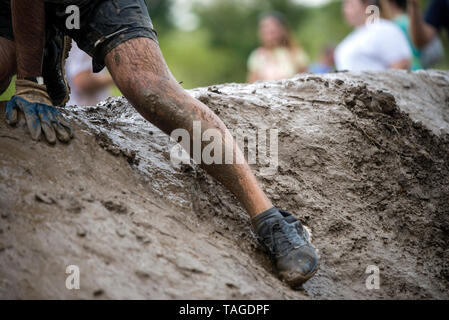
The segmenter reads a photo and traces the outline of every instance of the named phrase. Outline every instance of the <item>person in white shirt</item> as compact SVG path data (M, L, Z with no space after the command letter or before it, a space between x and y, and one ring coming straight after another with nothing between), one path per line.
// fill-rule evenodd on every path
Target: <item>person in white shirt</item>
M411 50L406 38L399 28L392 22L382 19L375 15L379 13L379 9L373 10L368 6L377 5L377 1L373 0L344 0L343 5L343 13L346 21L356 29L348 35L337 47L335 51L335 62L337 70L341 71L345 70L350 71L378 71L390 69L409 69L411 62L412 55Z
M105 70L95 75L92 70L92 58L87 54L78 48L78 47L74 41L72 41L72 48L66 61L66 73L71 91L69 105L88 106L93 106L110 96L110 91L113 81L109 73Z

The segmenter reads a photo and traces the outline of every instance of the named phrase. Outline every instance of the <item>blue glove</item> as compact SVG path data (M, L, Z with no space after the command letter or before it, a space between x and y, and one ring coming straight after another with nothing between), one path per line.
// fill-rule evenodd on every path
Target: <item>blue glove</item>
M16 95L6 104L6 119L8 124L15 125L19 119L19 114L23 114L30 132L32 139L38 141L43 133L47 141L52 144L56 143L56 138L62 142L69 142L73 136L73 132L69 124L65 121L60 113L55 107L51 106L51 101L46 91L45 86L26 80L16 80Z

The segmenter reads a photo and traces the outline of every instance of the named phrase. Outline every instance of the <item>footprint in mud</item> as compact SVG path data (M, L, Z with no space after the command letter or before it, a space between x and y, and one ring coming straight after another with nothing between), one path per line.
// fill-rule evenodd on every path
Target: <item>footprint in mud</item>
M137 270L136 269L135 274L140 280L145 281L151 278L151 276L148 272L140 270Z
M80 202L78 199L72 196L61 196L59 197L58 198L58 204L64 208L67 211L74 214L79 214L85 208Z
M71 213L78 214L85 208L79 201L79 200L71 196L60 195L57 197L50 195L45 192L39 192L35 194L35 200L38 202L50 205L56 205L63 208L67 211Z
M56 200L46 193L40 193L40 192L35 194L35 200L42 203L49 204L49 205L56 204Z
M104 295L104 290L102 289L98 289L94 291L93 294L94 297L99 297L103 295Z
M137 152L134 150L125 149L121 149L113 143L113 141L103 132L99 132L101 133L96 134L96 140L100 147L101 147L105 150L111 154L115 156L119 156L122 155L127 161L130 165L138 165L140 161L137 157Z
M87 232L86 229L81 226L78 226L76 229L76 233L78 237L83 238L87 236Z
M109 211L119 214L126 214L128 210L126 206L123 202L119 201L115 201L109 200L107 201L102 201L103 206Z

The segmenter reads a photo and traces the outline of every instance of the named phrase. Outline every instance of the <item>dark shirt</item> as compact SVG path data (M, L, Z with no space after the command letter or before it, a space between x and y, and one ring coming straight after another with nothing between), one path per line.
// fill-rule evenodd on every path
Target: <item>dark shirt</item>
M444 27L449 33L449 0L432 0L427 10L425 17L426 22L434 27L439 31Z
M62 5L67 6L72 5L76 5L80 7L83 7L91 2L99 2L99 0L45 0L45 2L50 3L57 5Z
M86 3L90 1L88 0L45 0L45 2L48 2L58 4L74 5L78 5L80 3Z

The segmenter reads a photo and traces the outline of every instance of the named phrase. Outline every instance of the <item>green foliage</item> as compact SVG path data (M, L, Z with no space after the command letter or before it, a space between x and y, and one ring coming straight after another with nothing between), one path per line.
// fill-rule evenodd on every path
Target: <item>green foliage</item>
M257 12L250 7L239 4L239 0L230 0L226 1L219 1L207 7L196 7L195 9L201 20L201 28L209 31L210 35L211 45L218 48L231 48L241 54L248 54L253 47L257 44Z
M154 25L161 29L165 30L172 29L173 25L170 19L170 9L173 3L173 0L145 0L147 7L152 19Z
M163 49L164 56L172 72L178 81L182 81L185 88L190 88L219 83L238 81L240 82L245 81L246 73L246 60L239 55L233 48L219 48L211 46L210 34L206 29L201 29L193 32L184 32L174 31L167 34L160 38L160 44Z
M325 6L317 8L308 8L304 18L296 25L295 33L301 44L312 59L313 60L318 60L324 47L329 46L336 46L345 36L351 32L351 28L344 22L341 13L341 2L332 2Z

